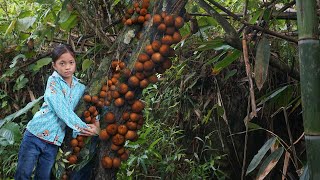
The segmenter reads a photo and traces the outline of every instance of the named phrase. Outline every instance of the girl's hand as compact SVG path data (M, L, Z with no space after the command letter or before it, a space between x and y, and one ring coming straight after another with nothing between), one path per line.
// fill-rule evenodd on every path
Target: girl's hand
M97 126L93 124L86 124L90 127L88 128L83 128L80 133L82 134L80 135L87 136L95 136L99 135L100 131L100 127Z

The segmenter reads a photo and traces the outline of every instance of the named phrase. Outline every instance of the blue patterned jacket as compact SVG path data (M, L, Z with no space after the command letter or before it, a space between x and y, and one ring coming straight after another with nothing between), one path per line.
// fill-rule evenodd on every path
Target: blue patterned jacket
M85 122L84 122L75 114L74 110L82 96L85 90L85 86L79 82L77 78L73 77L71 88L64 79L55 71L48 79L46 88L44 96L44 102L41 107L39 111L35 114L33 118L27 125L27 130L36 136L43 140L48 141L56 145L60 146L63 141L65 134L66 125L73 129L74 135L80 132L81 128L88 128Z

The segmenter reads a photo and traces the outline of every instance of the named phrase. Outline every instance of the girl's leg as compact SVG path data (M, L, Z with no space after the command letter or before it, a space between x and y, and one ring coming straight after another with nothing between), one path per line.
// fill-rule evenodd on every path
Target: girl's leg
M41 150L41 154L38 161L35 174L35 180L50 180L51 170L54 164L58 149L58 146L52 144L46 143L44 147Z
M15 180L27 180L31 179L32 172L37 161L40 153L40 149L37 142L39 140L38 138L27 131L25 131L23 139L21 143L18 158L18 163L15 175Z

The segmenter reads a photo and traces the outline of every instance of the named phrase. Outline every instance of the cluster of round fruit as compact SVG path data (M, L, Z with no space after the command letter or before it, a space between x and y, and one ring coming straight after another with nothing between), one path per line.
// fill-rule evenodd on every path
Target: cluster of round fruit
M150 5L150 0L140 0L133 3L133 7L128 9L127 10L125 15L122 20L122 22L126 25L130 26L136 24L142 24L143 26L147 26L146 25L151 18L151 16L149 12L148 14L148 9Z
M104 119L107 124L106 128L102 129L99 136L101 140L106 141L111 140L111 149L114 153L113 152L113 157L108 156L104 156L101 162L104 168L116 168L120 166L121 162L127 160L130 152L123 147L126 140L134 141L138 139L137 130L141 128L143 124L143 119L142 112L144 108L144 103L136 97L135 91L139 89L138 85L143 84L139 79L133 79L131 71L127 68L124 62L118 60L114 60L111 65L112 69L112 76L107 82L108 90L106 93L106 98L110 105L112 103L117 107L126 106L126 111L121 115L123 116L117 118L113 112L107 112L104 117Z

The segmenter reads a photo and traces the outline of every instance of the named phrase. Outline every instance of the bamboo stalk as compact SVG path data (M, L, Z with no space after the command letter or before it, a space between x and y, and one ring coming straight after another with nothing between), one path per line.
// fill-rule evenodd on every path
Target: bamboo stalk
M296 0L297 10L297 15L299 35L299 39L298 43L299 47L300 71L301 83L302 105L303 111L304 126L308 164L310 171L310 179L315 180L320 178L320 173L319 169L320 163L320 155L319 151L320 147L320 62L318 58L320 57L320 51L318 35L317 28L318 30L318 23L316 13L316 0Z

